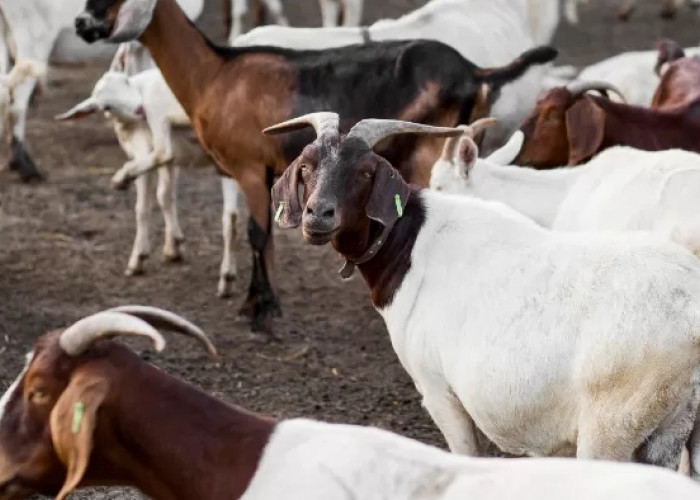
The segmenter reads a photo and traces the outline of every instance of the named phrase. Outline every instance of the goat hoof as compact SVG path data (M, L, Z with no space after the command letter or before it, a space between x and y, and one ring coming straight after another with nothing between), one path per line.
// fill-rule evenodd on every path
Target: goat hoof
M164 262L171 263L176 263L183 262L184 258L182 254L177 250L173 251L171 250L165 251L165 249L162 253L162 258Z
M145 274L145 272L143 268L128 268L124 271L125 276L131 277L136 276L140 276Z
M24 148L22 141L13 136L11 148L12 148L12 154L9 165L10 169L18 172L19 175L22 182L26 183L43 181L44 177L39 171L36 165Z
M236 280L238 276L234 273L224 273L220 278L217 290L217 296L220 298L227 298L233 295L232 285Z

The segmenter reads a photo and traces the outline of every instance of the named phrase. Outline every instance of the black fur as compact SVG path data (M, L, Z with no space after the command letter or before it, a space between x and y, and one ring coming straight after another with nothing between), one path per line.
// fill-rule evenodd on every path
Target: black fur
M18 172L22 181L24 182L39 181L43 180L43 176L39 171L36 165L25 149L22 142L13 135L11 144L12 155L10 161L10 168Z

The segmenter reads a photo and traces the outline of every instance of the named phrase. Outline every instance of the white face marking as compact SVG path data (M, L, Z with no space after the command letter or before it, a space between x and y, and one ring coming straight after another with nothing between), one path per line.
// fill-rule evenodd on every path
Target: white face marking
M20 382L22 378L26 372L34 357L34 351L30 351L32 352L27 353L24 368L14 382L10 386L4 394L0 400L0 421L1 423L4 416L6 406Z

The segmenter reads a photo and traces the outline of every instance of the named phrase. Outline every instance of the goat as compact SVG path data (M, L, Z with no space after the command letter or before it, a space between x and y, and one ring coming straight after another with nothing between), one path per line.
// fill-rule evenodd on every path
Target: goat
M622 96L621 101L640 106L647 106L651 104L653 95L659 83L658 69L660 56L664 51L662 40L656 51L641 51L625 52L609 58L584 68L577 77L577 81L603 81L611 84L621 91ZM689 47L684 49L684 53L690 56L700 55L700 47ZM617 96L610 96L615 100Z
M475 196L482 199L503 202L546 228L569 231L626 231L645 230L681 244L700 258L700 226L697 215L700 209L696 194L700 189L700 155L680 150L650 152L619 146L602 151L586 164L573 168L563 168L543 171L509 165L519 152L524 136L519 130L504 147L485 159L478 158L478 150L473 138L482 122L477 120L474 127L464 127L465 135L461 138L448 139L441 157L432 168L430 187L438 191Z
M154 68L130 77L118 72L107 72L96 84L90 97L56 118L60 120L74 120L83 118L99 111L104 112L113 122L119 142L130 160L112 177L112 185L122 188L127 186L132 177L136 179L136 236L125 274L130 276L144 273L143 263L150 253L149 234L149 221L153 203L151 196L153 181L151 171L158 166L158 178L157 197L165 223L165 241L162 255L167 262L181 260L180 245L184 238L177 216L176 180L178 176L178 167L172 165L174 152L171 134L173 126L190 126L188 117L168 87L160 72ZM236 180L223 176L221 180L224 203L222 218L224 247L218 290L219 297L230 296L232 283L237 277L237 266L234 249L240 212L239 207L243 201Z
M662 40L658 45L659 53L655 70L660 77L660 81L652 99L651 107L655 109L673 109L679 106L687 104L700 97L700 56L686 57L684 50L673 40Z
M603 92L618 92L615 87L604 82L574 82L568 86L550 89L541 96L532 112L519 128L526 134L523 148L515 160L515 164L541 168L553 168L565 165L576 165L586 161L602 150L615 145L625 145L649 151L676 149L700 152L697 139L700 134L700 123L697 117L700 97L680 106L669 109L657 110L613 102L607 98L588 94L592 90Z
M347 47L325 51L297 51L268 47L235 48L214 46L186 18L173 0L87 0L85 11L76 20L77 31L88 43L103 39L115 43L138 38L150 52L168 84L190 118L196 134L205 151L211 155L219 169L237 180L249 205L251 216L248 231L253 260L251 288L240 314L253 320L253 330L271 333L271 319L280 309L273 277L269 191L275 174L281 174L290 158L301 150L305 142L303 134L283 141L260 136L257 127L275 123L297 111L318 111L329 106L338 106L347 112L347 125L371 114L389 117L400 117L440 124L453 124L461 116L469 117L482 87L491 87L490 96L506 83L520 76L531 64L549 62L557 52L547 47L530 50L506 68L482 69L465 60L453 49L434 41L389 42ZM403 171L407 178L427 186L430 166L441 150L439 141L431 140L400 146L389 144L385 152Z
M506 64L521 53L523 49L535 46L538 42L549 43L559 21L559 2L548 0L491 0L487 2L480 0L434 0L397 19L385 19L363 28L297 28L278 26L266 26L255 29L236 39L232 45L242 47L271 45L299 50L332 48L375 41L418 39L437 40L454 48L465 58L481 66L494 66ZM505 87L494 103L491 113L499 122L498 126L487 131L481 148L487 151L497 148L513 132L532 107L547 75L547 67L540 66L532 69L516 81Z
M235 39L244 32L244 18L248 14L250 6L250 0L225 0L224 5L226 12L226 24L228 27L228 36L229 44L233 44ZM256 14L255 26L263 24L262 14L264 9L269 13L276 24L287 26L289 23L284 13L281 0L255 0L254 10Z
M47 66L53 48L60 34L64 29L73 27L75 16L85 0L0 0L0 15L2 28L0 32L4 38L0 43L0 61L24 59L33 59ZM15 89L12 109L13 119L10 167L17 171L23 181L39 180L43 177L25 147L26 117L31 97L37 84L37 78L29 78ZM203 0L178 0L189 13L196 16L202 11ZM0 67L4 72L7 68Z
M272 189L273 207L278 207L280 228L301 226L304 239L312 245L331 244L347 261L340 275L348 278L357 266L370 290L371 301L385 321L395 352L422 396L424 405L454 452L477 456L490 442L508 454L537 456L566 455L588 458L643 462L677 469L684 443L690 451L692 474L700 471L700 424L695 425L700 399L700 262L683 247L645 233L581 233L549 231L501 203L410 188L386 159L373 152L373 146L389 136L408 133L458 137L463 130L388 120L361 120L343 137L338 130L337 113L307 115L264 130L272 135L312 125L319 135L288 168Z
M507 499L516 496L527 498L555 497L564 500L601 500L612 498L635 500L697 499L700 487L682 476L643 465L574 461L562 459L483 459L459 457L384 430L301 419L277 421L222 402L148 364L128 348L103 337L116 335L142 336L151 340L158 351L165 347L165 341L154 325L194 336L213 354L215 350L200 328L167 311L143 306L126 306L91 315L62 330L47 333L37 340L23 371L0 400L0 500L20 500L38 492L64 500L76 488L93 485L133 485L154 499L223 499L266 500L288 498L315 500L358 498L369 500L423 498L450 500L469 498ZM506 482L491 480L495 477L507 478Z

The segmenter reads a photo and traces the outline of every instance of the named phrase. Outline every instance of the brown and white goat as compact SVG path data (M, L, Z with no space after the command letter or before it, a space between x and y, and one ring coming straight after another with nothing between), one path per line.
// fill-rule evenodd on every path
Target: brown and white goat
M521 75L532 64L550 61L557 54L553 49L541 47L528 52L504 68L486 70L476 67L446 45L430 41L406 41L365 44L322 51L298 51L268 47L227 48L214 46L186 18L174 0L86 0L86 10L76 20L77 31L88 43L102 39L113 42L137 39L149 50L169 86L188 115L199 141L221 171L236 179L247 199L251 213L248 231L253 257L253 271L248 297L240 313L253 320L253 329L271 331L270 317L280 312L274 277L271 230L270 189L275 176L280 175L309 139L303 132L286 139L263 137L260 129L298 114L335 108L343 112L345 128L368 116L408 119L438 125L455 125L460 118L470 121L476 95L483 84L491 85L494 91ZM401 144L391 144L385 153L408 179L427 186L430 167L440 151L442 140L415 138Z
M612 85L602 82L575 82L566 87L556 87L544 93L538 100L536 106L520 127L525 137L521 151L514 163L542 169L579 164L589 159L598 152L611 146L622 145L649 151L676 149L700 152L700 96L686 104L667 109L659 110L613 102L606 97L592 95L587 91L618 92Z
M700 97L700 57L694 56L687 57L682 47L676 41L664 39L658 43L658 55L655 70L660 79L652 100L651 107L655 109L673 109L679 106L684 105Z
M61 331L51 332L39 338L23 372L0 401L0 500L23 500L39 492L63 500L76 488L94 485L133 485L155 500L276 500L280 499L331 500L351 497L365 500L430 498L436 500L535 498L555 497L561 500L662 500L670 496L677 500L696 500L700 494L700 487L681 475L640 465L549 459L502 459L461 457L379 429L298 419L278 422L222 402L153 367L126 347L102 338L113 335L141 335L151 339L159 351L166 343L153 326L163 326L196 336L213 354L213 348L199 328L166 311L140 306L131 306L92 315ZM507 477L508 481L491 481L493 477Z

